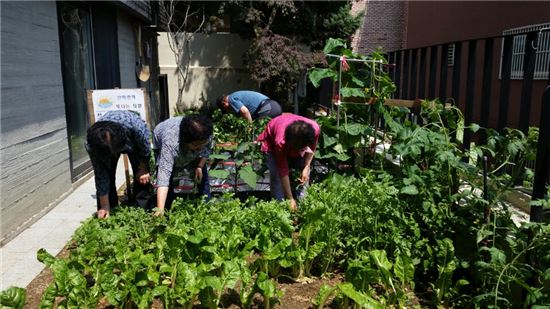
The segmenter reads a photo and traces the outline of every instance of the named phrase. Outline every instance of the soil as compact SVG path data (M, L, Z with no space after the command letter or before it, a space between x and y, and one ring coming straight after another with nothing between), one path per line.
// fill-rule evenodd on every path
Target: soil
M333 286L343 281L342 275L336 274L329 278L307 278L298 282L284 282L282 279L278 284L278 289L283 291L284 294L279 303L274 306L275 309L300 309L313 308L312 301L316 296L320 288L324 283ZM50 269L46 268L26 286L27 295L25 309L34 309L39 308L40 301L43 294L48 285L53 281L53 275ZM231 291L222 298L223 307L234 309L240 308L238 295L235 291ZM252 308L259 309L263 308L261 296L257 295L254 301ZM66 247L56 256L61 258L68 256L69 252ZM155 302L151 308L163 308L162 304ZM98 304L98 308L109 308L109 306ZM328 301L326 306L330 306L330 301Z

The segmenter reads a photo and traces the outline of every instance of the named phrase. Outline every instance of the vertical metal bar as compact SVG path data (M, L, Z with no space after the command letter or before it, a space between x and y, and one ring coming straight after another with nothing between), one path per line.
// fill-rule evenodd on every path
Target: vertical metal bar
M504 37L503 44L503 48L501 79L499 95L499 111L498 126L498 130L501 131L507 126L508 116L509 99L510 87L510 80L512 57L513 36L509 35Z
M488 186L488 180L487 182L488 176L488 163L487 156L483 156L483 197L485 201L489 201ZM484 217L486 222L489 223L490 217L490 208L489 206L485 206L484 213Z
M401 98L401 87L402 89L401 83L402 61L402 51L398 51L396 52L395 63L395 77L394 82L396 86L396 92L394 96L394 97Z
M532 103L532 95L533 81L536 58L536 51L534 47L537 43L538 32L531 32L527 34L525 42L525 54L523 66L523 81L521 98L519 128L522 132L527 133L529 125L529 121Z
M455 106L460 107L460 92L461 66L461 56L462 42L458 42L454 43L454 47L455 45L454 52L454 60L452 82L452 93L451 95L455 102Z
M473 118L474 101L475 87L476 63L476 56L477 40L470 40L468 43L468 57L467 74L466 87L465 110L465 126L469 126L472 122ZM463 140L463 148L465 152L468 152L470 148L470 144L472 135L470 130L466 128L464 131ZM466 155L468 156L463 157L463 161L468 162L470 156Z
M411 78L410 89L409 93L410 93L409 99L416 99L417 97L417 86L418 60L418 49L414 49L413 51L412 49L411 64Z
M403 67L403 76L402 91L401 98L406 99L410 98L409 97L409 86L410 74L409 76L410 68L410 58L411 50L405 50L404 52Z
M539 137L537 147L537 151L532 199L534 201L544 198L550 165L550 85L546 87L546 88L543 94L542 101L541 114L539 130ZM542 206L531 206L530 213L530 222L542 222L544 218Z
M419 50L420 54L419 75L419 81L418 98L423 99L425 98L426 77L426 66L427 48L423 48Z
M445 101L447 97L447 86L448 64L448 51L449 45L445 44L441 46L440 55L440 74L439 91L438 95L441 100Z
M494 38L490 38L485 40L485 44L484 55L482 84L481 103L481 108L480 123L481 127L488 128L489 126L489 120L490 106L492 91L492 79L494 44ZM486 131L482 129L481 134L481 143L485 144L487 139Z
M430 67L429 76L428 95L429 99L433 99L435 98L436 78L437 56L437 46L432 46L430 49Z
M395 58L396 52L391 52L389 53L388 54L388 64L390 64L390 66L388 66L388 73L391 79L394 80L395 80L395 69L392 69L391 63L392 65L395 61Z
M339 59L339 69L338 88L338 98L336 104L337 102L337 130L339 129L340 119L340 107L342 100L343 102L341 95L341 90L342 84L341 86L342 76L342 59ZM337 136L339 136L339 133L337 133Z

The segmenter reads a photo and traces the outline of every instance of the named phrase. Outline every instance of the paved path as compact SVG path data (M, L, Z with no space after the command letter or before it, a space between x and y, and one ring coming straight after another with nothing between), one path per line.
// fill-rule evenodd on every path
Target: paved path
M95 186L94 178L92 177L77 188L49 212L24 231L0 248L0 258L1 272L0 291L12 286L25 287L46 267L37 260L36 253L42 247L55 256L60 252L83 221L91 217L96 212ZM119 160L117 175L117 189L125 182L123 164Z

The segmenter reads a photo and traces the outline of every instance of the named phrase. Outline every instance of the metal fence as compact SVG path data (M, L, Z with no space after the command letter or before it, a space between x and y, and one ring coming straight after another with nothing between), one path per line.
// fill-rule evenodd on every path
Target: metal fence
M533 187L533 199L539 199L544 196L545 188L550 182L549 163L550 157L550 85L550 29L544 24L534 28L519 30L496 37L474 39L418 48L389 52L389 62L395 65L389 73L398 88L393 98L402 99L433 99L438 98L443 101L452 102L463 112L465 124L478 123L481 127L497 129L502 132L505 127L515 128L527 133L529 126L539 126L539 136L536 163L531 163L535 169L535 179ZM483 130L473 135L469 130L465 130L463 138L463 149L469 150L471 142L483 143L487 140ZM534 214L537 220L541 218L535 210Z

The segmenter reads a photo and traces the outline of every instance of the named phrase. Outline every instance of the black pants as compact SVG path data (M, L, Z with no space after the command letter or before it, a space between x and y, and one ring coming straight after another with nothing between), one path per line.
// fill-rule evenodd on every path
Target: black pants
M135 155L129 154L128 156L133 171L134 179L131 193L128 197L128 204L146 209L148 208L149 202L151 195L151 189L150 184L143 185L139 183L139 179L136 178L141 158L136 157ZM110 158L110 163L107 169L109 176L110 183L109 192L109 200L110 208L112 209L118 205L118 195L116 185L116 175L117 165L121 154ZM99 195L97 195L97 209L100 209Z

